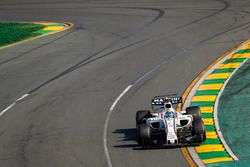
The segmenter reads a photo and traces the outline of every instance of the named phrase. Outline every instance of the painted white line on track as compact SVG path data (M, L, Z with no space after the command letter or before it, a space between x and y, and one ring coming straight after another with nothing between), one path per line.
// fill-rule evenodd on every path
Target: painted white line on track
M108 149L107 142L107 131L108 125L110 118L111 115L115 107L119 101L129 90L133 85L130 85L125 88L127 89L124 89L122 93L118 96L111 106L108 113L106 117L104 128L103 140L105 155L108 163L108 167L112 167L112 164Z
M24 99L31 94L26 94L24 95L23 96L16 100L18 102Z
M25 94L19 98L14 102L6 108L0 112L0 116L1 116L13 107L18 103L16 102L18 102L24 99L29 96L29 94Z
M10 109L17 103L15 102L13 103L6 108L0 112L0 116L1 116Z

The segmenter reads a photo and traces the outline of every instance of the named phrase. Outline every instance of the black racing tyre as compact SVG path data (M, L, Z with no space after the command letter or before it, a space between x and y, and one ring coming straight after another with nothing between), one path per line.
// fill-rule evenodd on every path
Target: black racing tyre
M138 124L137 131L137 141L139 145L145 146L149 145L150 141L151 130L150 127L145 124L140 124L139 126Z
M137 111L136 114L136 125L142 124L143 123L143 119L146 118L150 117L150 115L151 115L149 110L140 110L142 111Z
M200 107L196 106L190 106L192 107L187 107L186 110L186 114L191 115L193 115L194 120L193 121L197 120L201 120L201 114Z
M200 137L200 142L202 142L206 140L206 136L205 127L203 121L200 119L196 120L193 122L193 134L196 136Z

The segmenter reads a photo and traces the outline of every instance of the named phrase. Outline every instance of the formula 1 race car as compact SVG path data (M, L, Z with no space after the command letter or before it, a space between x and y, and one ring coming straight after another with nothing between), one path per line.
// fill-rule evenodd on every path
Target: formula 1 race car
M177 104L182 102L182 98L174 96L157 96L152 99L152 103L151 103L153 111L152 112L148 110L137 111L136 115L137 137L137 141L139 145L143 147L152 146L170 146L193 145L198 145L206 140L206 135L203 122L201 116L200 107L197 106L187 107L185 111L176 111L172 105Z

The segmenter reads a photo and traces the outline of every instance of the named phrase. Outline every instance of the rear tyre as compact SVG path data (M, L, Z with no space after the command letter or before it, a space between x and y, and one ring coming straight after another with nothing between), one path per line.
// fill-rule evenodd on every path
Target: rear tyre
M197 137L198 141L199 142L201 143L205 141L206 140L206 136L205 127L203 121L200 119L193 122L193 134Z
M150 111L148 110L140 110L142 111L137 111L136 114L136 125L142 124L143 123L143 119L146 118L150 117Z
M201 114L200 107L196 106L190 106L192 107L187 107L186 110L186 114L191 115L193 115L194 120L192 121L201 120Z
M139 126L138 124L137 131L137 140L138 144L142 146L146 146L150 144L150 139L151 131L150 127L145 124L140 124Z

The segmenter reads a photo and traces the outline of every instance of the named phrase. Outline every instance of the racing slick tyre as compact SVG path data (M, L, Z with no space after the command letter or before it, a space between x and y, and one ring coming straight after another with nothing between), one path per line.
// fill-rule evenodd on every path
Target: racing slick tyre
M146 118L150 117L150 115L151 115L149 110L140 110L142 111L137 111L136 114L136 125L142 124L143 123L143 119Z
M193 133L196 137L197 135L198 142L202 143L202 142L206 140L206 134L204 124L202 120L200 119L196 120L193 122Z
M150 127L145 124L140 124L139 126L138 124L137 131L137 140L138 144L142 146L146 146L150 144L150 139L151 131Z
M187 107L186 110L186 114L195 116L193 118L195 119L193 121L197 120L201 120L201 114L200 107L196 106L190 106L192 107Z

